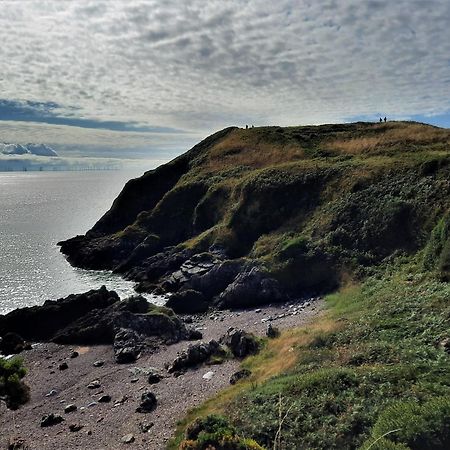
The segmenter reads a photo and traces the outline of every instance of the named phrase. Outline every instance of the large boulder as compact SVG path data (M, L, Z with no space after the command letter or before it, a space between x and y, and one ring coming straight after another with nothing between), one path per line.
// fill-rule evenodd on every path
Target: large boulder
M270 278L266 272L256 266L246 269L237 276L234 280L220 295L217 301L217 306L222 309L230 309L251 307L263 304L282 302L287 301L288 297L277 280Z
M141 350L141 345L139 337L136 332L126 329L120 329L118 333L114 336L114 344L113 344L115 359L117 363L125 364L135 362L138 357Z
M12 332L7 332L0 340L0 353L5 354L3 355L17 354L21 352L25 349L26 345L22 337L16 333Z
M204 342L189 346L185 351L181 352L168 368L169 373L184 371L191 367L194 367L207 361L214 355L223 354L224 352L219 343L214 340L212 340L207 343Z
M166 304L166 306L172 309L176 313L183 313L190 314L201 313L207 311L209 305L205 298L203 294L199 292L194 290L188 289L172 294Z
M221 338L221 343L222 343L229 347L234 356L239 358L243 358L247 356L252 354L256 354L260 349L260 345L258 339L252 334L246 332L242 330L232 329L227 332L227 334Z
M3 316L0 315L0 336L4 336L6 333L11 332L17 333L25 339L32 341L45 341L49 340L60 330L80 318L95 310L102 310L110 306L119 301L119 297L116 292L107 290L103 285L99 290L92 290L82 294L69 295L68 297L54 301L48 300L42 305L17 309Z

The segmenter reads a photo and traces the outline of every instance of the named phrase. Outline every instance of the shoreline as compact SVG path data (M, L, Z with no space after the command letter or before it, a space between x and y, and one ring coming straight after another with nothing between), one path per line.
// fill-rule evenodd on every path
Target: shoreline
M0 414L1 446L6 448L10 438L23 439L29 450L85 449L118 449L126 447L138 449L161 450L173 434L177 421L183 418L188 411L228 386L231 375L239 369L240 361L236 359L227 360L219 365L202 365L177 377L167 373L165 365L173 361L179 352L187 348L192 342L182 341L172 345L161 345L154 353L145 353L133 364L117 364L114 360L114 352L110 345L78 347L48 343L34 345L32 349L21 354L28 372L24 380L31 388L31 400L16 411L9 411L1 403ZM213 311L205 314L192 316L192 325L203 333L203 342L220 338L231 327L251 332L258 336L264 336L270 316L274 325L281 330L300 327L318 315L323 308L323 300L317 298L313 301L301 301L260 307L237 311ZM156 409L150 413L139 413L135 411L143 392L154 392L158 401ZM49 413L59 414L66 420L58 425L45 428L40 427L41 417ZM156 369L165 376L158 384L149 385L145 371L150 368ZM94 380L100 380L100 388L91 390L86 386ZM64 408L70 404L76 405L78 410L65 414ZM78 432L71 432L68 427L72 424L84 426ZM127 444L120 440L130 433L135 441ZM102 395L111 396L111 401L104 403L98 401ZM57 368L62 362L66 362L69 368L62 371ZM215 372L208 381L202 377L209 371ZM70 356L73 350L78 351L79 356L71 360ZM96 360L105 362L101 367L93 367ZM53 390L55 395L46 396Z

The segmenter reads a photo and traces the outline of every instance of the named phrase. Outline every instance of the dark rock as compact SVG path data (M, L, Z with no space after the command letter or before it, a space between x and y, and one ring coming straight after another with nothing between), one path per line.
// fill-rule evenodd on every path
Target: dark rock
M256 354L259 350L259 343L257 339L254 335L241 330L232 329L232 330L227 332L227 333L221 340L222 343L228 346L235 357L242 358L252 354Z
M149 373L148 378L148 383L151 384L155 384L159 382L163 379L163 376L160 374L156 372L153 371Z
M272 324L270 324L267 326L266 335L268 338L275 338L279 336L280 334L278 328L272 326Z
M77 358L79 356L79 352L77 351L73 351L70 356L71 359Z
M157 403L156 395L151 392L144 392L141 397L141 401L139 406L136 410L136 412L142 413L146 413L151 412L155 409L156 409Z
M93 381L87 385L87 388L90 389L99 389L101 386L101 384L99 380L95 380Z
M65 298L54 301L47 300L43 305L17 309L3 316L0 315L0 336L4 336L6 333L11 332L19 333L24 339L35 341L46 341L51 340L56 333L64 328L71 323L84 316L95 309L100 310L112 305L120 299L114 291L109 291L104 287L81 294L71 295Z
M21 336L15 332L6 332L3 336L0 341L0 353L3 353L4 355L17 354L21 352L25 349L25 342ZM1 321L1 315L0 318Z
M142 433L148 433L150 430L154 425L154 423L152 422L146 423L148 422L139 422L139 429L140 429Z
M224 354L223 350L218 342L212 339L209 343L199 343L188 347L185 351L181 352L169 367L167 372L172 373L184 371L190 367L196 366L209 360L214 355Z
M125 329L121 329L116 335L114 339L114 351L115 359L117 363L128 363L135 362L139 355L141 348L139 337L137 333L131 330Z
M83 425L79 424L70 424L69 427L69 431L72 432L76 432L80 431L83 427Z
M28 450L29 448L27 445L25 440L21 438L13 438L9 440L9 443L7 449L10 450Z
M104 365L104 361L98 360L100 361L95 361L93 364L94 367L102 367Z
M64 408L64 412L67 414L69 413L77 410L77 406L74 404L70 404L68 405Z
M189 329L188 332L187 340L191 340L191 341L195 340L199 340L203 338L203 337L202 333L198 330L194 329Z
M67 370L68 368L68 364L65 362L62 363L58 366L59 370L64 371L62 370Z
M179 292L172 294L166 304L166 306L172 309L175 313L179 313L192 314L205 312L208 308L208 304L206 301L204 296L200 292L193 290L184 290Z
M247 378L251 375L251 371L247 369L243 369L236 372L231 376L230 380L230 384L234 385L235 384L242 379Z
M217 304L218 307L223 309L244 308L259 305L286 301L288 297L283 291L279 283L275 279L271 278L263 271L255 266L240 273L235 279L220 295Z
M64 419L62 416L51 413L42 417L40 425L42 427L47 427L56 425L64 421Z
M109 395L101 395L103 396L99 397L98 402L101 403L107 403L111 402L111 396Z

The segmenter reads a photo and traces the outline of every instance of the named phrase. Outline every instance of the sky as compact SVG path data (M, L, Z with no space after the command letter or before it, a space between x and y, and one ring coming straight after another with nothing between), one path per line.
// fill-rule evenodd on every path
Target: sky
M60 155L165 160L181 153L212 132L230 125L296 125L376 119L380 118L416 120L450 128L450 1L446 0L276 0L158 0L92 0L24 0L0 1L0 142L42 142L54 147Z

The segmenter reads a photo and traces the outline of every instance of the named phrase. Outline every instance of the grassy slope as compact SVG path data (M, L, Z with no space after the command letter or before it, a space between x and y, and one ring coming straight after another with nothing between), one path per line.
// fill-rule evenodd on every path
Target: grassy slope
M169 448L177 448L185 424L195 417L215 413L225 414L238 429L241 435L253 438L266 448L272 448L279 425L279 412L286 416L282 426L281 438L275 448L292 449L342 449L367 448L373 443L372 449L407 449L446 448L450 441L450 367L449 356L439 344L449 335L450 303L450 287L447 283L435 280L416 260L398 262L366 280L362 285L351 285L327 297L329 308L324 317L306 329L292 330L270 342L261 354L245 361L243 365L252 369L253 375L248 381L229 388L190 414L180 426L178 435ZM377 438L392 430L399 430L374 443ZM441 445L435 436L448 440ZM408 446L394 445L396 441Z
M203 239L239 240L239 223L251 228L251 219L264 215L263 209L254 204L239 216L239 209L266 185L276 186L278 176L284 185L295 184L300 173L314 173L326 180L312 209L302 208L302 214L287 219L278 227L246 236L248 254L267 263L274 274L288 282L317 259L318 267L306 273L305 279L327 280L326 273L338 272L343 288L327 297L328 309L325 315L306 329L292 330L269 342L261 354L243 362L254 373L250 379L228 389L195 410L180 424L176 438L169 445L170 449L178 448L185 426L196 417L218 413L226 415L242 436L253 438L266 448L291 449L445 449L450 445L450 357L441 344L449 337L450 304L448 279L450 266L448 172L449 132L421 125L400 123L343 130L323 140L317 128L278 131L289 136L283 148L285 158L264 139L264 154L270 161L270 167L264 167L259 151L235 152L230 150L244 139L244 130L236 130L229 137L235 144L226 141L216 150L221 156L216 162L213 151L209 156L211 174L229 167L236 172L242 159L254 168L236 177L219 181L230 193L236 207L227 213L229 218L188 243L193 247L201 245ZM291 145L295 132L306 136L300 146ZM204 160L199 176L210 169ZM285 417L279 435L280 416Z

